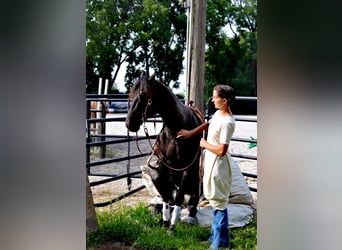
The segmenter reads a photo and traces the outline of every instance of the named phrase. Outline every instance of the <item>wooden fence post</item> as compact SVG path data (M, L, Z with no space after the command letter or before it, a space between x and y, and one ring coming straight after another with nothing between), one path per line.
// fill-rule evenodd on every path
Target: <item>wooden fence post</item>
M190 40L190 57L190 73L189 94L188 92L189 99L194 101L196 107L203 113L204 111L203 92L204 88L205 74L204 64L205 58L205 48L206 26L206 12L207 0L196 0L198 1L191 0L191 15L187 18L191 18L190 25L191 23L189 40Z
M88 174L86 174L86 200L87 204L86 213L86 232L94 232L98 230L98 222L95 209L92 193L90 187Z

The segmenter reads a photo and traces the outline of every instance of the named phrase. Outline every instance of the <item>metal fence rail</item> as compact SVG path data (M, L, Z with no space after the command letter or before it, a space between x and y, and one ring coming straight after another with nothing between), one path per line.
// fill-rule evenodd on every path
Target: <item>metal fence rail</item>
M143 185L131 190L130 184L131 182L131 178L141 178L141 171L130 172L131 168L130 160L142 158L144 161L151 152L139 154L131 154L130 142L135 141L143 141L157 138L157 134L146 136L138 136L136 137L130 136L128 130L126 135L111 135L105 134L106 123L111 122L124 122L126 117L112 118L106 118L108 103L115 101L127 102L129 106L128 95L118 94L109 94L105 95L87 94L86 99L87 110L86 117L86 167L89 176L94 176L109 177L99 181L90 182L91 187L127 178L128 192L118 197L114 197L112 200L100 203L96 203L94 207L101 207L109 205L141 190L145 188ZM120 143L127 143L127 156L121 157L114 157L104 160L100 159L92 162L90 158L91 152L91 148L95 147L104 148L103 150L105 153L105 147L109 145L114 145ZM127 164L126 173L117 175L116 174L104 173L97 174L91 173L90 169L95 166L99 166L118 162L126 162ZM234 137L230 140L245 143L257 143L258 140ZM238 154L233 154L232 152L231 156L251 160L257 160L257 157L252 155ZM237 121L252 122L257 122L257 119L241 117L236 119ZM91 102L102 103L101 108L91 109ZM242 174L247 177L257 179L257 175L255 174L242 172ZM101 124L100 129L92 127L91 124ZM160 119L156 120L148 119L147 122L162 122ZM257 189L253 187L248 188L253 192L257 192ZM256 100L256 97L245 97L249 100ZM98 116L95 118L90 116L94 113ZM241 101L244 97L236 97ZM95 130L98 133L94 133Z

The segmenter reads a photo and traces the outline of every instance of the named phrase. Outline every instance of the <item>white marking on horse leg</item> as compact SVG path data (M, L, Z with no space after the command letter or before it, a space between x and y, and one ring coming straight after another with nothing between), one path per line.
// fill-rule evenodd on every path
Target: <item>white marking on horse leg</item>
M171 221L171 225L175 225L179 220L180 218L181 206L175 206L172 214Z
M163 217L163 221L169 221L170 219L170 207L168 203L164 202L163 203L162 211Z

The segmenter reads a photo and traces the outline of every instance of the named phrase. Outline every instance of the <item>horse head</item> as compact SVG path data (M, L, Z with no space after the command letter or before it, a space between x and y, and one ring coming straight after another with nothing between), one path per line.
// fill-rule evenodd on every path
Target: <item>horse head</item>
M140 77L137 81L132 87L130 91L129 98L131 102L131 105L128 111L126 119L126 126L129 130L133 132L137 132L142 124L148 117L152 117L155 113L153 106L152 97L152 90L151 88L153 84L155 75L154 73L149 79L143 70Z

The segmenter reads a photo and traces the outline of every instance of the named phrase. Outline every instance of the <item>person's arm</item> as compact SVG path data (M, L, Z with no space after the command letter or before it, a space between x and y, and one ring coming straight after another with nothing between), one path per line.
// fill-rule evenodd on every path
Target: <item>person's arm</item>
M223 156L227 153L228 149L228 144L220 144L216 146L208 143L204 138L201 138L200 145L202 147L206 149L219 156Z
M193 136L198 134L208 129L209 124L210 123L206 122L191 130L180 129L182 130L178 131L177 136L176 138L181 139L186 139Z

